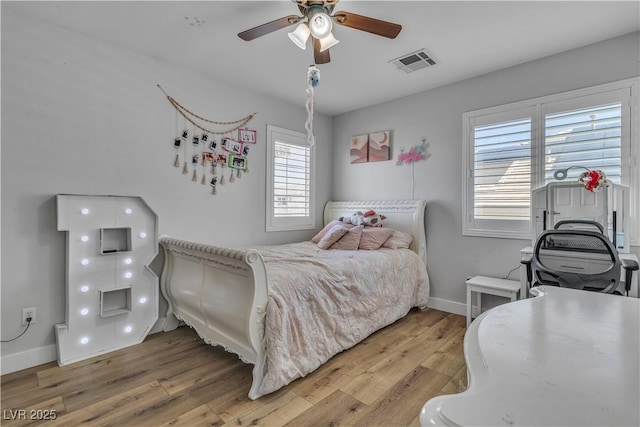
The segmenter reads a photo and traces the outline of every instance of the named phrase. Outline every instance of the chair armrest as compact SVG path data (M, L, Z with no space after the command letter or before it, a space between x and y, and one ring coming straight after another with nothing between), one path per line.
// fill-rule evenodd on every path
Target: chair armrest
M638 262L634 260L625 259L621 259L620 262L625 271L625 289L627 296L631 288L631 285L633 272L638 270L639 268Z
M529 287L531 287L532 281L532 270L531 268L532 256L523 256L521 259L521 264L525 265L526 267L527 282L529 285Z
M639 268L638 262L634 260L628 259L621 259L620 261L622 266L625 270L632 271L637 271Z

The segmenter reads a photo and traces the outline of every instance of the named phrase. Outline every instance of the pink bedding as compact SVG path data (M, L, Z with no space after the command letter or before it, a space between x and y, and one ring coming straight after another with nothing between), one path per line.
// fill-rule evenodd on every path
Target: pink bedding
M429 281L424 262L410 249L348 250L323 250L310 241L292 244L257 248L264 258L270 288L266 316L265 338L266 348L266 372L257 396L270 393L316 369L334 355L353 346L377 330L405 316L412 307L426 305L429 293Z

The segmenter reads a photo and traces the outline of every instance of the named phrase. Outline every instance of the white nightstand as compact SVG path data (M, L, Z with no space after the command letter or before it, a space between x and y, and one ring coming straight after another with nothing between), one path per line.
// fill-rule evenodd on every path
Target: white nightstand
M477 304L479 315L482 311L481 304L481 296L483 293L510 298L511 302L517 300L520 289L520 282L516 281L497 278L484 276L474 276L466 281L467 291L467 327L471 323L472 319L471 315L472 311L472 293L475 292L477 297Z

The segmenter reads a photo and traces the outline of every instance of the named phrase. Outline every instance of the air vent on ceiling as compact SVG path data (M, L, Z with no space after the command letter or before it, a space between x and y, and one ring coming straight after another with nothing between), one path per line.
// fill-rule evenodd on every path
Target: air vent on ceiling
M419 50L392 60L387 62L393 63L399 69L409 73L431 66L436 65L436 62L426 53L424 49Z

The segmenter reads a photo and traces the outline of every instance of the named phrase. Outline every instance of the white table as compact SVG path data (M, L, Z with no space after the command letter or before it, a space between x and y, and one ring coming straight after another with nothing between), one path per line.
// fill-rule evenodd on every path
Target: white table
M480 315L470 326L465 336L464 349L469 376L469 388L462 394L434 397L424 405L420 417L421 425L470 426L474 425L493 426L531 425L542 426L640 426L640 299L562 288L541 286L534 289L540 296L496 307Z
M472 297L475 292L476 296L476 301L478 314L482 314L482 294L489 294L507 298L513 301L517 300L521 285L520 282L516 281L484 276L474 276L466 281L466 290L467 305L466 309L467 327L469 326L472 320Z

